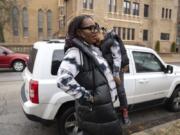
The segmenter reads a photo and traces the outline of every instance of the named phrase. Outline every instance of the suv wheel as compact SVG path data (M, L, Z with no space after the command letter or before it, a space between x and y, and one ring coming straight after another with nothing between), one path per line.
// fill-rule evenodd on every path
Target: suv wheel
M75 116L75 109L74 107L70 107L68 108L64 111L63 112L60 116L59 114L57 121L59 133L61 135L75 135L79 133L80 131L80 130L77 125L77 122Z
M180 87L178 87L178 89L177 87L171 96L168 102L168 108L172 111L176 112L180 111Z
M14 61L12 66L14 71L19 72L23 71L25 67L25 63L23 61L17 60L18 61Z

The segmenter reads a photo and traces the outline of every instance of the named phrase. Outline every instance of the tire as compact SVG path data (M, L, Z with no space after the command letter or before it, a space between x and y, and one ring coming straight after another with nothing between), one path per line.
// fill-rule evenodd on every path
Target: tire
M12 66L14 71L18 72L22 72L24 70L25 66L25 62L20 60L17 60L13 62Z
M57 124L58 124L57 126L59 131L59 135L76 135L80 132L81 132L78 127L77 124L77 122L75 116L75 108L72 106L64 110L63 113L60 113L57 119Z
M171 96L167 103L168 107L169 110L175 112L179 112L180 110L180 87L176 88L175 90Z

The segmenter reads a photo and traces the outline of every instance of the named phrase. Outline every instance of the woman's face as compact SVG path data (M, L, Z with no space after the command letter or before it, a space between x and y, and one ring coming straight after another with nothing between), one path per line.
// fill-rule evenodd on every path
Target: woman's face
M93 19L89 18L85 18L87 19L84 19L81 27L78 32L79 36L83 38L87 43L92 44L96 43L97 41L97 36L98 28Z

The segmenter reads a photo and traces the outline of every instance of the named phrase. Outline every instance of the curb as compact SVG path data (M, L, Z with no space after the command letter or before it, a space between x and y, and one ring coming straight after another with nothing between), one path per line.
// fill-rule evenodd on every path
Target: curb
M154 128L147 129L143 131L131 134L132 135L179 135L180 133L180 119L176 119L178 120L171 121L167 123L153 127Z

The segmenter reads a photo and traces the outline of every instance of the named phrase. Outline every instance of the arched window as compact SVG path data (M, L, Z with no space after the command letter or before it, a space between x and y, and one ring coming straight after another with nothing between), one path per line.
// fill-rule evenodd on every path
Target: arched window
M48 10L47 13L47 34L48 38L51 38L52 34L52 14L51 10Z
M44 22L43 19L44 21L43 16L43 12L40 8L38 11L38 35L39 39L43 39L43 26Z
M14 36L18 36L19 34L19 12L17 7L13 7L12 12L12 26L13 34Z
M28 13L27 8L23 8L22 17L22 23L23 27L22 25L23 29L23 33L24 37L27 37L29 35L29 31L28 24L29 24L28 20L29 22L28 17Z

